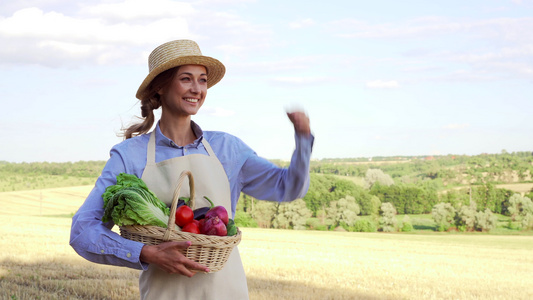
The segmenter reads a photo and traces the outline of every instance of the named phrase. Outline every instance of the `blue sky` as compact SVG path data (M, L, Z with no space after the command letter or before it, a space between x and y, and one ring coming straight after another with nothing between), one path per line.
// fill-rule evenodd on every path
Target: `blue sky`
M293 131L284 111L299 106L309 114L316 139L313 154L314 159L407 155L481 154L533 150L533 0L471 1L295 1L207 0L203 1L139 0L27 0L0 2L0 125L1 135L0 160L13 162L107 160L110 147L122 140L117 134L141 113L135 92L147 73L147 58L152 49L166 41L187 38L198 42L204 54L221 60L227 67L226 77L208 92L207 100L199 114L193 117L205 130L222 130L238 136L264 158L289 159L294 148Z

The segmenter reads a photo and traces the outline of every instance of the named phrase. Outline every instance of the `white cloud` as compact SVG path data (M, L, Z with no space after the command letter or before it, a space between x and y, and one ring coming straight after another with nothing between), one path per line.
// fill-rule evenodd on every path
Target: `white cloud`
M412 59L417 59L423 66L435 69L441 68L441 74L432 78L451 80L490 81L505 78L522 78L530 81L533 68L533 31L524 30L524 28L533 28L533 18L529 17L516 18L458 19L441 17L427 16L401 22L381 23L372 23L355 19L344 19L330 23L330 30L334 35L348 39L360 38L391 40L404 40L407 47L416 44L415 48L404 50L400 53ZM460 77L453 77L459 73ZM420 47L421 41L424 46Z
M207 44L218 49L231 56L236 55L241 62L248 55L256 56L260 53L268 52L273 46L273 32L270 26L258 23L254 23L249 21L246 16L239 15L230 10L219 9L215 10L210 6L197 7L197 13L188 17L191 31L198 34L203 44Z
M331 80L326 78L320 77L310 77L292 76L288 76L282 77L284 76L280 77L275 77L271 79L271 82L275 84L290 85L300 86L305 85L315 85L319 83L328 82Z
M453 124L449 124L443 127L444 129L457 130L468 128L471 125L468 123L459 124L457 123L451 123Z
M518 5L523 5L529 7L531 7L533 4L533 0L512 0L512 2Z
M55 12L43 12L40 8L33 7L20 10L16 12L10 17L0 20L0 38L15 38L41 40L55 40L70 41L78 43L100 43L119 44L124 43L136 45L150 43L170 35L188 35L188 26L186 21L181 15L175 14L171 17L165 18L159 18L152 22L143 25L122 22L113 24L109 24L106 20L98 17L74 17L68 16ZM173 28L172 34L169 34L168 28Z
M82 15L102 18L108 21L112 20L117 22L124 21L154 20L160 19L173 18L177 16L183 16L192 14L194 10L191 5L187 3L164 0L153 0L149 1L141 0L126 0L122 2L101 3L97 5L85 6L82 7L79 13Z
M217 49L223 54L216 54L227 62L231 56L238 56L241 61L252 52L255 56L258 51L268 51L272 46L272 32L269 26L249 22L245 17L226 9L222 5L225 1L212 0L193 2L178 2L170 0L156 0L152 1L138 0L86 1L75 5L64 0L29 0L16 6L4 7L4 17L0 9L0 64L35 64L53 67L76 66L83 64L144 64L149 53L154 47L166 41L183 38L189 38L198 41L203 48ZM249 1L243 0L228 0L236 3ZM13 11L7 15L6 11Z
M151 47L165 41L178 38L194 38L189 32L188 23L184 15L188 14L191 10L178 10L171 13L165 10L166 17L156 18L152 21L143 24L139 23L119 21L120 18L133 18L137 16L155 16L156 12L150 10L151 4L145 3L147 11L142 14L142 6L140 2L134 1L134 8L124 13L120 13L113 16L113 22L108 19L92 16L88 13L82 17L65 15L57 12L46 12L36 7L27 8L16 11L12 16L0 19L0 64L40 64L50 66L78 65L82 63L97 64L144 62L143 52L135 47ZM133 1L125 1L113 5L127 5ZM160 4L171 1L159 0ZM116 6L116 10L120 10L121 6Z
M400 86L400 84L395 80L386 81L380 80L375 80L373 81L367 81L365 85L366 85L367 88L376 89L388 89L399 88Z
M328 26L333 33L337 36L345 38L434 38L454 34L467 34L473 38L489 38L501 40L511 40L519 42L524 39L531 40L533 37L533 33L523 30L523 28L530 28L533 24L533 18L497 18L481 20L456 20L439 17L427 16L409 20L402 23L397 22L372 24L368 22L352 19L343 19L330 22Z
M450 55L450 58L456 61L471 63L484 63L492 61L501 60L507 60L511 59L533 57L533 44L525 45L513 47L507 47L499 49L497 51L481 53L461 53L454 55L455 54Z
M253 74L278 73L285 73L288 71L306 71L312 69L316 69L317 62L324 61L323 56L315 55L305 56L304 54L300 56L290 57L283 59L275 60L237 61L233 62L231 68L237 72ZM281 77L282 81L286 79L286 77Z
M292 29L299 29L309 27L314 25L315 24L314 20L310 18L305 18L307 19L303 19L289 23L289 27Z

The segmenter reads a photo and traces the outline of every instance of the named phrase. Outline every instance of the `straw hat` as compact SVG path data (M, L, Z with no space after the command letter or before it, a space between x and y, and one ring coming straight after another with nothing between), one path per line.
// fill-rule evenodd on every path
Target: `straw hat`
M155 77L164 71L179 66L193 64L206 66L207 72L207 88L211 87L220 81L223 77L225 73L225 66L218 60L207 56L203 56L197 43L191 40L175 40L161 45L153 50L149 57L149 73L142 83L137 92L136 97L141 100L148 97L147 92L147 88Z

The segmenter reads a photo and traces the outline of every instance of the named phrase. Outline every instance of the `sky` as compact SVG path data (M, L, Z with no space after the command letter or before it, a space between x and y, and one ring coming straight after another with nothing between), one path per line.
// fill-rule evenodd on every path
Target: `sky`
M148 72L147 57L153 49L164 42L179 39L193 39L199 44L203 54L219 59L226 67L225 78L209 90L205 104L193 120L205 130L225 131L240 138L261 156L270 159L290 159L295 146L293 128L286 115L287 110L304 110L309 116L314 137L313 159L421 155L472 155L533 150L533 0L359 1L212 0L186 1L158 0L23 0L0 2L0 162L74 162L84 160L107 160L112 146L122 141L121 129L140 120L140 106L135 94Z

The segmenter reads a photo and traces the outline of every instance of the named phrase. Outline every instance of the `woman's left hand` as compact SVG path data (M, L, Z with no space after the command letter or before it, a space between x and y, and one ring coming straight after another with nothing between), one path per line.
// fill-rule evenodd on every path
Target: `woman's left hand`
M295 132L299 135L309 136L310 134L310 122L309 118L305 113L300 111L296 111L296 112L287 113L287 115L292 123L293 123L295 130Z

